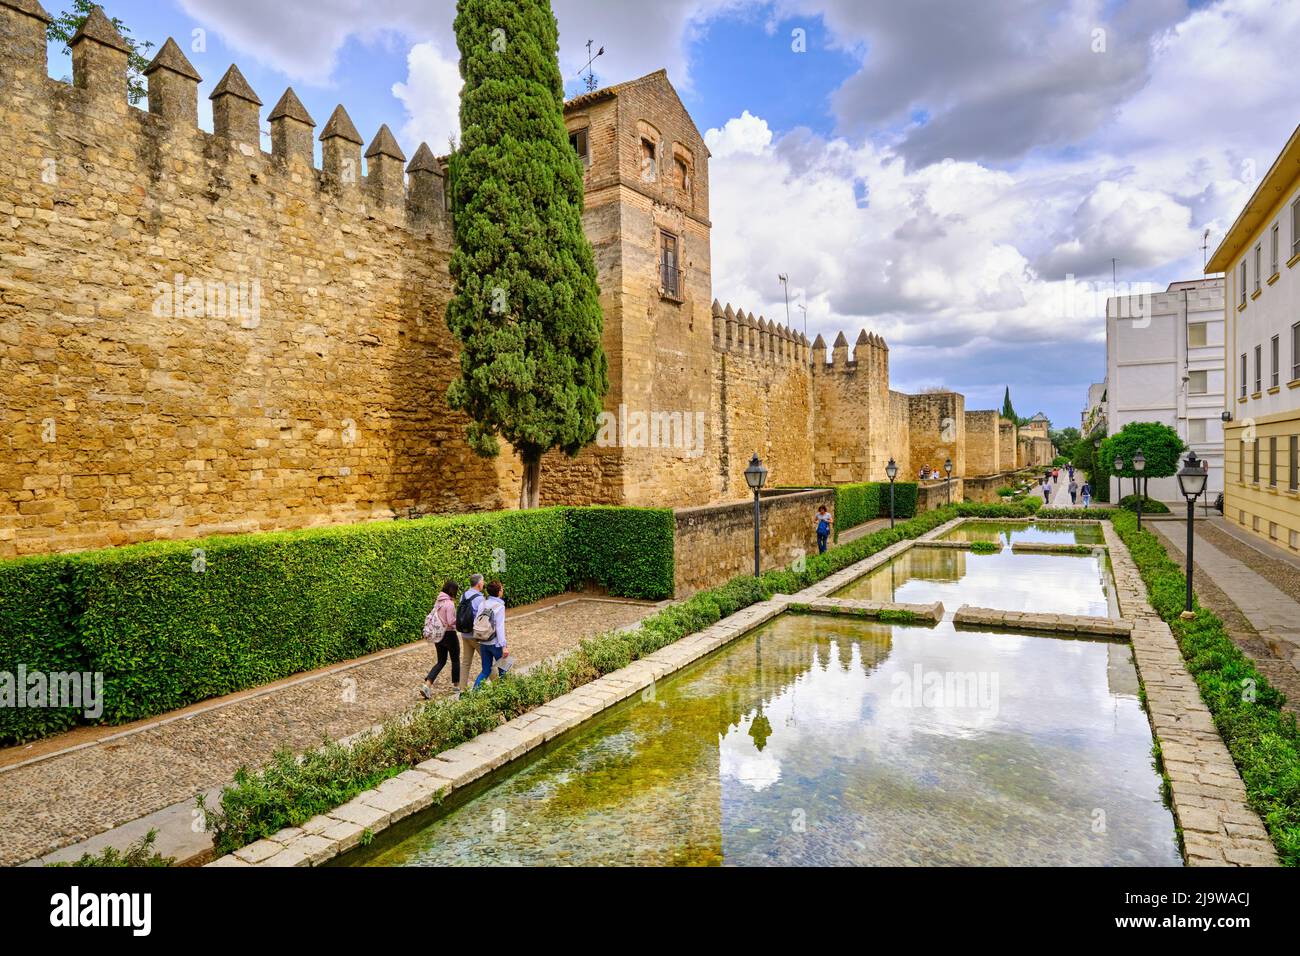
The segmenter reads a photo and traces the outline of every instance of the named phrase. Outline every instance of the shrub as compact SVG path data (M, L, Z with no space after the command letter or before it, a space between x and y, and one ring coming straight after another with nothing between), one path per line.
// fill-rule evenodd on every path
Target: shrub
M68 863L52 863L46 865L52 867L97 868L110 867L170 867L174 862L174 858L164 857L153 849L157 834L157 829L151 829L144 837L128 846L125 851L120 851L113 847L108 847L96 854L86 853L75 861Z
M992 554L997 553L1001 550L996 543L991 541L973 541L970 546L970 550L974 553L979 554Z
M20 666L28 672L62 673L89 671L87 658L76 629L80 606L70 582L71 559L61 557L29 557L0 562L0 671L12 675L15 695L26 691L18 682ZM68 729L81 719L79 711L48 707L20 708L8 703L0 707L0 744L20 743Z
M464 580L475 570L503 580L510 604L529 603L591 580L620 595L656 599L671 596L673 585L673 517L668 510L550 508L143 544L63 558L0 563L0 618L6 659L54 669L86 669L105 673L105 723L138 719L416 639L442 580ZM68 727L76 717L52 710L0 710L4 739L31 738Z
M879 483L860 483L835 486L834 523L836 533L855 527L880 515L882 506L882 489ZM888 514L888 491L884 490L883 506Z
M1144 514L1167 514L1171 511L1163 502L1147 497L1142 497L1142 510ZM1129 495L1122 498L1118 504L1120 508L1136 513L1138 497L1137 495Z

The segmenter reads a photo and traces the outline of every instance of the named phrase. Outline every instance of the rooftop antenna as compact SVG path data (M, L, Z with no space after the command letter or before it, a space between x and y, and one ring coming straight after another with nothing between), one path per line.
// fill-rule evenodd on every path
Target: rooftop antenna
M1208 263L1208 241L1211 232L1208 227L1204 229L1202 248L1203 252L1203 272Z
M586 92L594 92L597 88L597 82L594 73L593 66L595 59L605 54L603 45L593 55L592 51L593 41L589 39L586 44L587 51L589 55L589 59L586 65L580 70L578 75L583 75L583 79Z
M798 303L797 308L803 313L803 325L804 335L806 339L807 327L807 307L802 303Z
M1113 257L1111 258L1112 266L1112 295L1117 297L1117 259Z
M787 328L790 324L790 314L788 288L788 275L782 272L778 277L784 289L785 307L787 319Z

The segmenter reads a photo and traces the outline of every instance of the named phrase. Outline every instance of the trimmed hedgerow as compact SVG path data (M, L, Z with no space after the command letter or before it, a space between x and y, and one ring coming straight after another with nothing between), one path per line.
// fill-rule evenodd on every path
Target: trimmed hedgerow
M888 481L835 485L835 533L839 533L879 517L888 517L890 513L890 494ZM894 486L894 514L897 519L908 519L916 514L918 486L915 482L896 482Z
M17 684L20 665L28 672L83 672L89 669L75 625L80 608L70 584L70 561L65 557L28 557L0 562L0 671L12 676L15 694L25 689ZM24 742L68 729L80 720L80 711L45 707L0 706L0 745Z
M1284 865L1300 866L1300 732L1294 715L1280 710L1286 698L1268 682L1230 638L1220 618L1194 602L1194 618L1183 620L1186 581L1182 567L1171 560L1159 539L1152 532L1137 530L1136 516L1124 511L1111 511L1113 525L1130 552L1147 587L1151 605L1170 626L1218 730L1240 772L1252 807L1261 815Z
M672 596L674 589L674 544L675 518L671 509L648 509L598 506L566 509L566 551L571 586L592 581L621 596L656 600Z
M504 581L508 602L523 605L592 581L619 595L657 599L673 594L673 523L669 510L548 508L144 544L57 558L0 562L0 664L52 670L94 670L105 674L104 723L136 719L415 640L440 584L447 577L463 582L474 570ZM46 709L0 710L0 740L32 739L71 726L77 716Z
M423 706L346 745L330 742L298 756L285 749L260 771L241 770L221 795L219 810L200 804L220 855L337 807L384 780L591 681L777 593L794 593L900 540L917 537L956 516L1008 518L1026 517L1030 511L1022 506L960 504L930 512L806 559L801 570L772 570L759 577L739 577L651 615L635 630L610 632L584 640L574 650L458 699L443 698Z

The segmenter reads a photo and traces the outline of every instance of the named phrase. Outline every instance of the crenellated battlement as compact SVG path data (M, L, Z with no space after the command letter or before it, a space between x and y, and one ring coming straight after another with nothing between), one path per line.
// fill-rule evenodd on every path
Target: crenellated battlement
M874 375L884 374L884 383L888 381L888 359L889 347L881 336L861 329L850 356L848 341L843 331L836 336L829 362L824 338L819 334L810 348L812 369L816 373L839 372L854 372L864 368Z
M715 299L712 304L713 338L714 350L749 356L758 360L780 365L806 365L809 360L807 338L801 333L796 333L787 327L741 310L737 311L728 303L725 308Z
M176 151L179 143L192 138L195 150L229 173L212 175L219 188L208 191L216 203L239 203L239 182L270 188L311 185L322 207L347 208L360 217L372 217L422 233L439 232L450 238L446 160L436 158L426 143L421 143L410 165L388 126L382 125L362 155L363 140L342 104L337 106L321 134L322 167L314 168L314 121L292 88L286 89L267 116L272 151L262 150L261 99L233 63L211 91L213 133L197 126L200 75L173 39L168 37L143 72L147 86L147 110L130 108L127 93L129 47L100 7L95 6L71 42L73 78L71 86L47 77L46 27L51 19L38 0L0 0L0 80L0 100L32 118L27 130L43 135L38 143L16 143L21 152L58 163L58 147L76 150L95 129L108 129L134 143L144 161ZM153 177L156 188L170 192L169 170Z

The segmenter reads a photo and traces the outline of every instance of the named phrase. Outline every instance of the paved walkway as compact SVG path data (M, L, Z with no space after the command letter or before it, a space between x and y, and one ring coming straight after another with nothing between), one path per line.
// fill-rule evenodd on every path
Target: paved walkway
M846 531L840 533L835 543L837 545L844 545L876 531L888 528L890 523L888 517L865 522Z
M224 786L241 766L260 766L279 748L301 750L363 731L418 704L417 692L435 654L421 641L123 727L95 728L0 752L0 865L16 864L169 809L166 846L160 834L159 848L168 855L189 850L208 838L190 828L194 796ZM568 649L585 637L639 621L656 605L612 599L576 599L571 595L511 612L510 647L522 667ZM444 672L437 685L443 695L449 691L449 675Z
M1232 639L1254 662L1263 675L1288 697L1287 709L1300 714L1300 567L1291 556L1267 545L1251 543L1221 517L1202 518L1199 514L1195 523L1194 561L1195 569L1194 585L1199 601L1222 618ZM1186 520L1151 521L1148 527L1162 537L1172 560L1185 563Z

